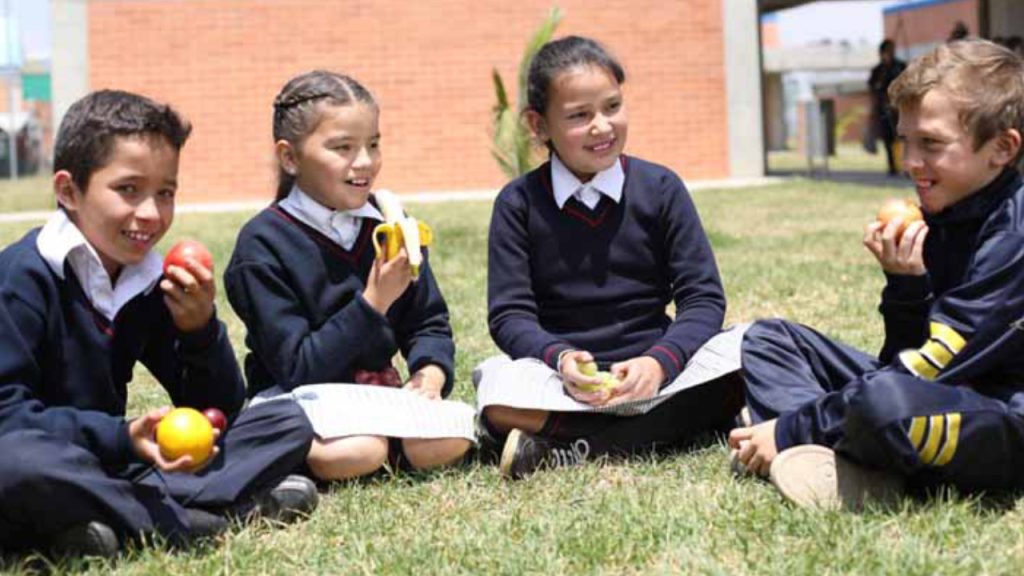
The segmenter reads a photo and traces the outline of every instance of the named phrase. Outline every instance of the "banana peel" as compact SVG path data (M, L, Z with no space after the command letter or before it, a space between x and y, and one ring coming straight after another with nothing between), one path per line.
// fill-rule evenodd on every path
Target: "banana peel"
M385 222L376 226L373 232L373 244L377 257L383 257L385 261L393 259L403 246L406 248L413 278L418 278L423 258L421 248L430 246L433 241L433 231L427 224L405 215L399 197L389 190L380 190L374 193Z

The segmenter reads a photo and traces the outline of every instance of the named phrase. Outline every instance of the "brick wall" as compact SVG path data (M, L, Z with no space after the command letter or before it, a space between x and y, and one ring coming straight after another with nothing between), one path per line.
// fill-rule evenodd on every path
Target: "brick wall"
M972 36L979 35L978 9L977 0L942 0L917 6L910 5L905 7L897 6L886 11L884 15L884 29L885 37L894 39L899 50L917 45L938 43L946 40L957 21L964 22Z
M544 1L486 2L463 0L345 0L92 0L89 4L90 87L114 87L137 91L171 102L193 122L195 129L182 162L183 202L270 198L274 185L271 133L271 101L284 82L296 73L320 67L349 73L369 87L381 103L384 165L378 185L404 191L499 188L506 180L489 153L489 113L494 101L489 72L495 64L511 86L524 45L551 5ZM704 0L609 0L599 3L580 0L559 2L566 15L557 33L591 35L610 46L627 71L626 95L631 121L627 152L669 165L687 180L728 176L727 127L720 2Z

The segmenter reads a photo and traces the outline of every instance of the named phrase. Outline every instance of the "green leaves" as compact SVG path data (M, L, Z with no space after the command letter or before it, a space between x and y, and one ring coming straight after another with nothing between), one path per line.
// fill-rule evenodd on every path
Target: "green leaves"
M497 68L492 69L492 80L494 87L496 102L492 110L492 155L508 178L514 178L531 170L541 162L541 158L533 146L531 134L522 114L527 102L528 73L531 61L542 46L550 40L563 17L563 13L557 6L552 8L545 19L529 40L520 61L518 76L517 101L514 106L509 100L508 93L503 80Z

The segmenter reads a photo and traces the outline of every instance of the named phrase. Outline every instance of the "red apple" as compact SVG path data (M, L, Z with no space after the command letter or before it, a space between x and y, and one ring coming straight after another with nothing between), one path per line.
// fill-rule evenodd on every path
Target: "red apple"
M226 416L222 411L214 407L205 408L202 413L209 421L211 425L222 433L227 429L228 423Z
M163 271L166 275L169 266L177 266L182 268L186 268L186 263L188 259L194 259L205 268L209 270L213 270L213 257L209 250L201 243L197 241L186 239L178 242L169 250L164 259Z
M401 387L402 383L400 373L393 367L387 367L379 373L381 385L392 387Z
M364 384L379 385L379 377L376 372L363 369L356 369L353 374L353 379L356 384Z

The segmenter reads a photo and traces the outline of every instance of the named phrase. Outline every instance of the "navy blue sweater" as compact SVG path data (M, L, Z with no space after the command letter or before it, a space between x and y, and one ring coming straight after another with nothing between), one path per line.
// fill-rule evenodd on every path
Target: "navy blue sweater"
M38 228L0 252L0 434L27 429L40 429L92 452L107 466L116 467L135 460L124 419L128 386L135 363L141 361L167 391L173 404L198 408L217 407L231 415L239 410L244 400L244 383L223 324L213 317L205 329L183 335L175 327L158 288L137 296L122 307L111 324L92 307L68 263L63 281L53 273L35 247Z
M496 199L490 227L488 273L489 329L497 346L513 358L536 357L555 369L559 352L571 348L588 350L602 366L645 354L658 360L669 382L679 374L694 351L721 329L725 308L725 299L714 257L691 198L681 180L668 169L639 159L622 157L626 178L619 204L603 196L593 210L571 197L560 211L554 199L548 163L508 184ZM665 314L668 303L676 303L675 319Z
M880 309L885 320L886 338L879 359L889 363L901 350L912 349L901 354L898 369L909 369L922 377L955 383L969 383L978 387L1007 388L1007 392L1024 391L1024 226L1024 182L1017 170L1007 169L983 189L936 215L925 215L929 230L923 253L927 274L922 276L888 275Z
M249 331L245 340L250 350L245 363L250 396L276 385L288 390L303 384L351 382L356 369L379 370L388 365L399 348L413 372L427 364L436 364L444 370L447 379L441 395L449 394L453 385L454 347L447 308L425 257L419 277L391 307L385 318L361 297L375 257L370 237L377 222L365 217L357 240L350 252L303 223L275 204L258 214L242 228L224 279L228 298Z

